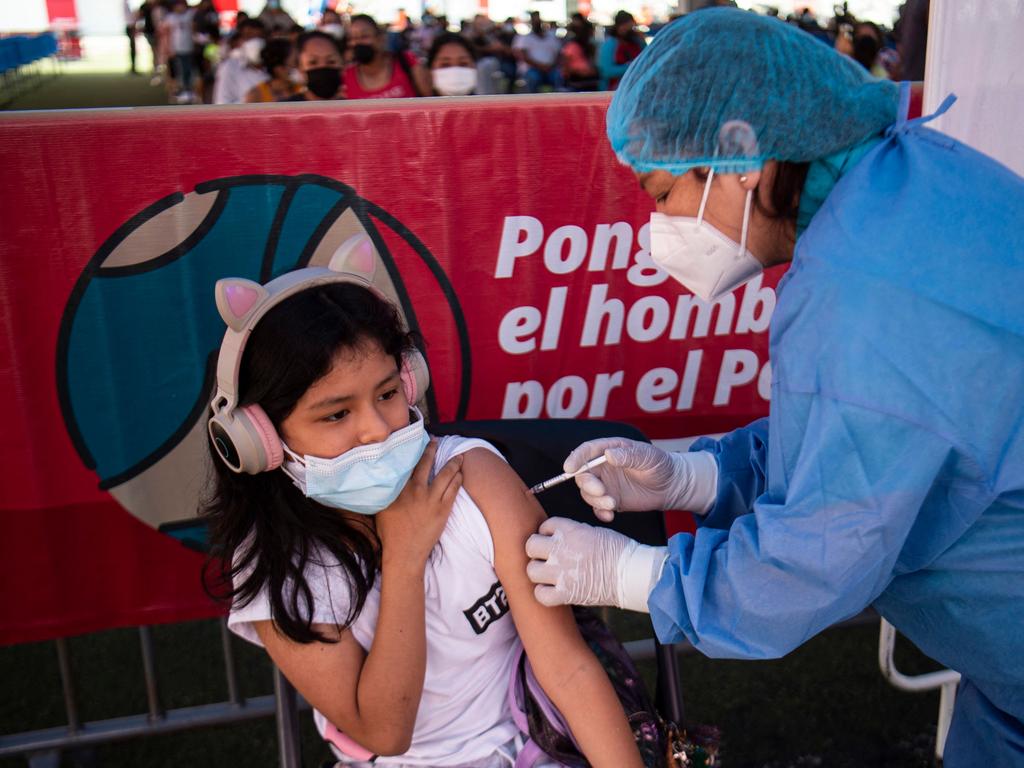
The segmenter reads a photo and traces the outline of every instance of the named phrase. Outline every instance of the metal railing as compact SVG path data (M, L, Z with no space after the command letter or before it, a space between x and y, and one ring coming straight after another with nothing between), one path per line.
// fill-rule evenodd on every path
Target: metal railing
M80 712L72 658L67 637L55 641L67 725L0 736L0 757L25 756L31 768L46 768L59 765L61 752L134 738L271 717L276 719L279 768L300 768L299 711L310 708L277 667L273 667L273 694L247 699L242 696L230 631L224 618L219 621L227 694L225 701L208 704L168 709L163 704L157 680L158 661L151 627L138 627L147 713L83 722ZM660 691L659 704L667 716L677 722L683 722L682 699L676 661L678 655L696 652L689 644L662 646L651 638L624 644L635 660L657 660L666 680L659 680Z
M921 692L940 689L940 698L936 739L934 754L938 764L942 763L945 743L952 718L957 688L961 677L960 673L947 669L914 676L905 675L896 669L894 657L896 629L883 618L880 623L879 646L878 656L881 672L888 682L898 689L910 692Z
M225 619L220 619L220 630L228 697L226 701L186 707L167 709L163 706L157 681L157 663L151 627L138 628L142 657L142 668L147 704L147 713L87 722L81 720L68 640L63 638L55 640L67 725L0 736L0 757L24 755L32 767L56 765L61 751L91 746L144 736L240 722L267 717L276 717L281 768L299 768L298 710L308 706L297 694L278 669L274 666L274 694L247 699L241 695L231 638Z
M227 694L225 701L208 704L168 709L163 706L157 681L157 661L151 627L138 628L142 659L142 670L147 702L147 713L83 723L79 710L72 660L67 638L55 640L67 725L0 736L0 757L25 756L33 768L59 765L59 752L139 737L272 717L276 718L279 764L282 768L301 768L298 713L309 706L277 668L273 667L274 694L246 699L241 693L231 635L224 618L219 621ZM897 688L909 691L941 690L936 756L941 761L960 674L947 670L910 677L899 672L893 662L896 630L883 619L880 623L879 662L884 677ZM687 641L665 647L648 638L623 643L633 660L656 660L667 679L658 681L664 688L659 703L666 715L677 722L683 722L684 717L677 663L679 657L698 653ZM832 628L861 626L874 623L880 619L873 610L869 609Z

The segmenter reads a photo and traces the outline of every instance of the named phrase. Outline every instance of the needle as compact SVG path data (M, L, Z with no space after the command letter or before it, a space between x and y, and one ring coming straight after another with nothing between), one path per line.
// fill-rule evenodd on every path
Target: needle
M537 484L529 489L530 493L535 495L539 493L573 478L579 474L594 468L606 462L606 456L603 454L589 461L574 472L568 473L563 473L552 478Z

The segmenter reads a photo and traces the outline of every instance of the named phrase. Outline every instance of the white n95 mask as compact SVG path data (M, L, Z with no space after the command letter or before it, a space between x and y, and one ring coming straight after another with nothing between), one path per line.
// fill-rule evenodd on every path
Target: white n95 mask
M764 267L746 248L753 190L747 192L740 243L735 242L703 219L714 173L713 169L708 176L697 217L673 216L652 212L650 219L650 257L674 279L704 301L713 301L730 292L762 272Z
M257 65L261 65L261 53L265 45L265 41L261 38L252 38L242 43L240 47L243 52L244 57L250 64Z
M434 87L441 95L450 96L468 95L474 90L477 84L477 69L469 67L446 67L432 71Z
M366 515L373 515L388 507L400 494L429 442L422 415L418 409L410 407L416 416L410 425L394 432L384 441L354 448L334 458L328 459L310 456L297 457L286 445L283 449L292 460L284 463L281 467L306 496L326 506Z
M338 40L341 40L344 36L344 27L340 24L329 23L321 26L318 30L333 37Z

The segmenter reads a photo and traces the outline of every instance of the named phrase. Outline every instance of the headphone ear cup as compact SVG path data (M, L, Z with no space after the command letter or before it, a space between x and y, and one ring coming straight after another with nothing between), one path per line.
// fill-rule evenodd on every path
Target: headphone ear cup
M283 460L283 447L269 419L259 405L249 405L232 411L215 413L208 421L208 431L218 455L231 470L239 473L256 474L278 468Z
M417 348L403 353L400 376L407 401L410 405L415 403L422 398L429 386L429 369L425 358Z
M261 406L253 403L238 410L248 418L255 430L264 459L260 467L253 470L251 474L275 469L281 466L283 459L283 448L282 443L272 423Z

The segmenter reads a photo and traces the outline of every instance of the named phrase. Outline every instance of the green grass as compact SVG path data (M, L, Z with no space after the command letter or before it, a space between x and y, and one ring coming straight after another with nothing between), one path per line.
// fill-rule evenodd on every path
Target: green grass
M158 106L167 104L166 93L161 86L151 86L149 77L110 73L89 73L70 72L56 75L44 75L39 82L14 100L7 108L11 110L40 110L107 107Z
M829 630L782 660L757 662L710 660L695 654L681 658L681 673L688 722L717 724L723 732L723 764L731 768L785 768L792 766L914 768L931 765L938 692L913 695L894 690L882 678L877 667L877 626ZM164 736L139 738L98 747L82 765L212 768L277 765L277 748L272 718L237 725L202 729ZM82 717L91 720L146 712L138 634L133 630L112 630L69 640ZM221 701L227 697L218 627L214 620L153 627L162 703L169 708ZM55 646L50 642L0 648L0 673L5 694L0 704L0 734L64 724ZM243 695L251 697L272 693L271 666L262 652L235 638L234 642ZM304 765L316 767L330 756L314 731L309 713L301 718ZM897 665L911 675L937 668L904 641L898 648ZM623 640L650 634L644 618L615 616L611 620ZM26 765L23 759L0 760L0 768ZM652 662L640 665L648 682L654 681ZM77 765L67 755L61 765Z

